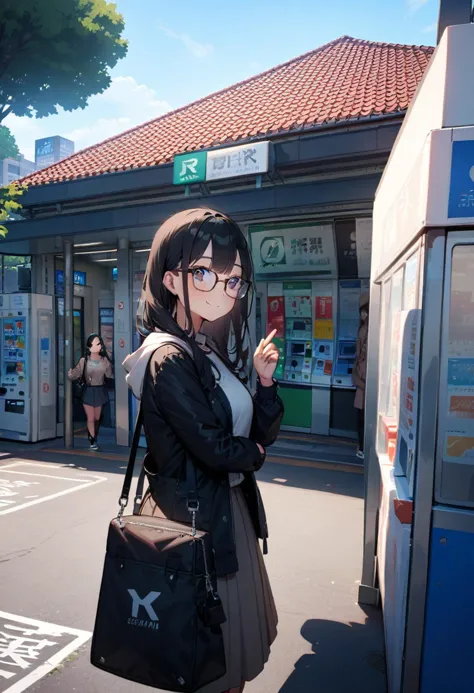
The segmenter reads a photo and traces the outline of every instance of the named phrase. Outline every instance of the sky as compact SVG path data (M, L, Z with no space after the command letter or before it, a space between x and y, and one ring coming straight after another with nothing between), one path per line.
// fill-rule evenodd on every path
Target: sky
M29 159L34 160L34 140L59 134L75 141L76 151L198 99L314 49L342 35L377 41L415 45L435 45L439 0L291 0L174 0L116 0L117 8L125 17L125 36L129 41L128 53L111 72L112 84L104 93L91 97L87 107L73 112L63 112L43 119L7 117L4 122L14 134L21 152Z

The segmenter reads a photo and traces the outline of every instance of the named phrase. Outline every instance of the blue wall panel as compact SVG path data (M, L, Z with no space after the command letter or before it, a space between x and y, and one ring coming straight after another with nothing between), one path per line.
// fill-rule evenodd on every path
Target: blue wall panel
M473 693L474 689L474 533L435 528L432 533L431 552L428 586L424 649L422 666L421 693Z

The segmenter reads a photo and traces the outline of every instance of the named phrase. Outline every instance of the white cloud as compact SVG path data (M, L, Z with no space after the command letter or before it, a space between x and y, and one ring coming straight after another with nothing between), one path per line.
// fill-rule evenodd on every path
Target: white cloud
M413 14L419 11L423 6L427 4L430 0L406 0L406 2L408 9L411 14Z
M90 98L90 105L97 101L112 103L120 106L127 111L134 111L138 109L145 114L143 122L149 118L157 117L171 108L168 102L156 98L156 91L144 84L139 84L133 77L129 76L126 77L120 76L112 79L111 86L102 94Z
M129 118L123 117L121 118L100 118L89 126L77 128L69 132L65 132L63 136L74 141L76 145L76 151L92 144L100 142L128 129L132 126Z
M69 113L61 109L58 114L41 119L27 118L19 118L12 115L7 117L4 122L14 134L21 152L29 159L34 160L34 139L56 135L61 135L75 141L76 151L99 142L163 114L171 109L170 103L157 98L156 91L144 84L140 84L132 76L120 76L112 79L111 85L103 94L92 96L86 109Z
M426 26L422 29L422 33L426 33L426 34L435 32L437 30L438 24L439 23L435 22L433 24Z
M160 26L160 30L169 37L179 41L186 47L193 56L199 59L205 58L212 53L214 49L212 45L208 43L201 43L192 39L187 33L177 33L164 26Z

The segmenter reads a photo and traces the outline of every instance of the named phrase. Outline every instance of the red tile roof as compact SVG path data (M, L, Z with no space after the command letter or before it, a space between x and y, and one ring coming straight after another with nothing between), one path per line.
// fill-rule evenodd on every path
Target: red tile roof
M376 116L400 113L406 110L433 52L434 48L370 42L343 36L304 55L256 76L78 152L64 160L24 178L29 185L38 185L163 164L172 161L175 154L256 138L265 138L314 128L324 124L340 124Z

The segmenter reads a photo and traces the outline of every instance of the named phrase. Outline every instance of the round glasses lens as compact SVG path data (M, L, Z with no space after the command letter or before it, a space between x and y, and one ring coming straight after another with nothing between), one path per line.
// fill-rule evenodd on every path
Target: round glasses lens
M239 277L231 277L227 282L226 287L226 291L229 296L233 298L239 299L244 298L247 292L248 286L248 282L247 282Z
M217 277L213 271L205 268L195 268L192 272L194 286L198 289L202 291L211 291L214 287L216 285Z

